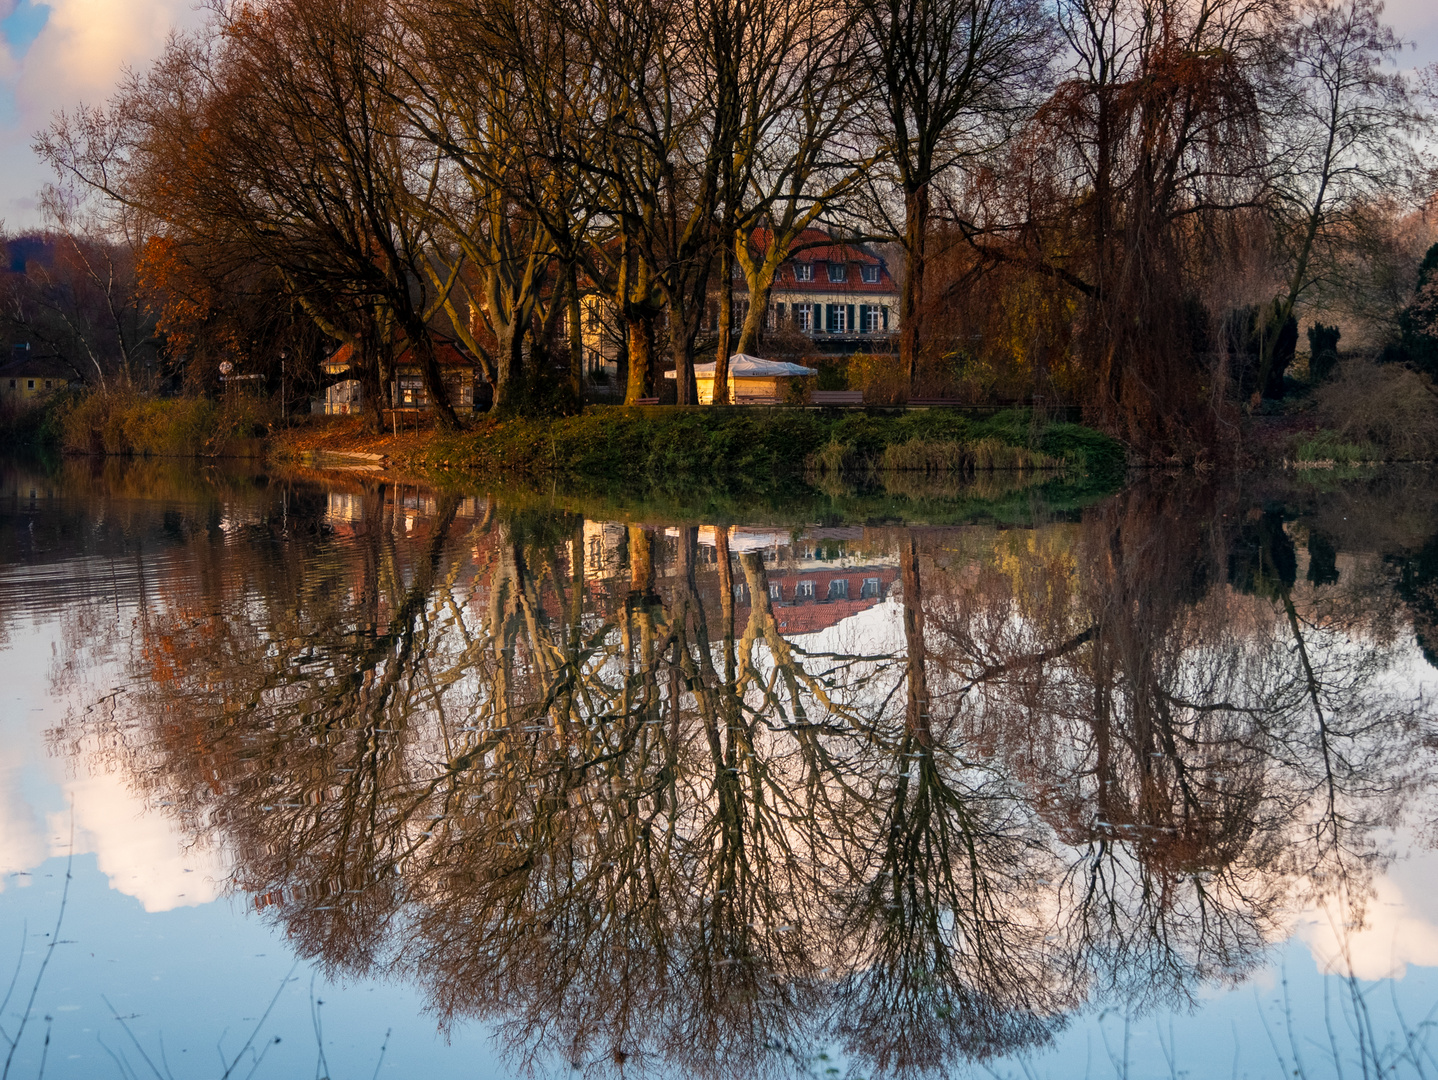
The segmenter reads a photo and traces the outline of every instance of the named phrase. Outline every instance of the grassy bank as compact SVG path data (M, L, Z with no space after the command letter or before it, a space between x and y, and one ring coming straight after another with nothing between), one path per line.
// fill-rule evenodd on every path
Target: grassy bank
M946 475L968 475L996 470L1028 472L1053 470L1094 477L1120 475L1124 460L1121 444L1088 428L1067 423L1034 423L1028 413L1013 411L977 419L942 410L889 414L778 409L699 409L596 407L578 416L553 420L483 421L474 429L452 434L436 432L391 456L402 468L429 473L461 472L479 476L536 479L557 477L590 485L621 484L662 490L708 482L739 489L796 479L859 474L881 470Z

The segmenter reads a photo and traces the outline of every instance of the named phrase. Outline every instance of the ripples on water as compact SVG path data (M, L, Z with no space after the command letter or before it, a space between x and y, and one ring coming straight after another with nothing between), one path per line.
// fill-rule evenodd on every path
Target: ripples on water
M862 1076L951 1072L973 1062L1038 1052L1076 1016L1104 1004L1138 1015L1244 982L1300 927L1312 949L1367 979L1438 957L1329 928L1370 926L1393 859L1425 844L1433 818L1432 664L1438 661L1438 484L1411 471L1329 484L1285 477L1222 484L1162 477L1063 515L1031 503L1022 521L955 525L769 520L724 523L585 515L583 503L502 500L377 483L250 478L164 466L70 465L0 469L0 645L40 620L58 620L64 649L49 676L73 707L47 738L55 751L118 772L192 843L223 853L227 886L329 972L397 977L418 987L443 1027L478 1018L496 1029L510 1064L740 1077L804 1067L825 1047ZM1390 1050L1345 1039L1341 1055L1377 1060ZM1401 1035L1390 1053L1426 1061Z

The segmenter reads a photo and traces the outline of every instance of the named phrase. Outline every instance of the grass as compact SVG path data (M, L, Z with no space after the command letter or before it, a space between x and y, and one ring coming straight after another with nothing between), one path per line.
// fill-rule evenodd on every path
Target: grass
M1297 442L1294 448L1293 460L1298 463L1314 465L1349 466L1377 462L1383 459L1383 453L1371 443L1364 441L1349 441L1337 432L1330 430L1321 430Z
M94 393L74 398L55 407L60 444L68 453L170 457L208 457L241 455L252 441L266 434L278 411L265 399L234 395L218 402L202 397L157 398L126 392Z
M399 464L427 471L454 470L486 477L538 478L561 477L591 482L613 482L663 487L717 482L733 489L767 486L801 476L805 468L822 473L880 469L928 472L1053 469L1087 475L1120 476L1124 459L1122 445L1098 432L1069 423L1033 425L1027 412L1013 411L979 419L939 410L903 413L860 412L839 414L797 409L713 409L591 407L579 416L552 420L483 421L472 430L450 435L435 433Z

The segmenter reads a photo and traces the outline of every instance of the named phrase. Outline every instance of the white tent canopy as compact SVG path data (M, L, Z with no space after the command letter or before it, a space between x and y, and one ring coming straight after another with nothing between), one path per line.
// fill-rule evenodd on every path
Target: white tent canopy
M736 354L729 359L729 374L731 378L763 378L808 376L817 374L817 370L797 364L782 361L768 360L744 354ZM695 364L694 369L696 376L713 378L716 366L714 362ZM675 372L666 372L666 377L675 378Z

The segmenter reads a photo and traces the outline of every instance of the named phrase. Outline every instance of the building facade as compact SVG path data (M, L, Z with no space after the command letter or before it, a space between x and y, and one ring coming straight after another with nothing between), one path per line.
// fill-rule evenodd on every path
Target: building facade
M865 245L833 241L827 233L813 228L804 232L791 248L791 256L780 266L772 287L764 323L766 329L792 330L804 334L820 353L846 353L872 350L898 331L899 289L886 260ZM741 324L749 308L747 286L741 278L735 281L735 325ZM752 243L762 252L767 245L767 235L757 232Z
M835 241L821 229L806 230L791 247L791 255L780 267L772 287L763 326L766 331L798 332L808 339L815 354L840 354L870 351L883 347L898 330L900 289L886 260L869 246ZM593 293L581 299L581 335L589 374L612 369L625 344L623 325L611 300ZM735 267L733 326L735 343L750 306L746 280ZM712 347L718 324L718 290L716 284L702 321L699 351ZM761 253L769 242L766 231L755 232L751 242ZM792 343L792 332L784 335Z
M25 405L37 402L77 381L72 370L56 358L34 356L27 345L26 347L15 347L12 359L0 367L0 403L8 405Z
M445 338L435 337L434 344L436 358L451 406L457 410L473 410L476 399L476 362L454 342ZM414 360L410 344L406 341L396 354L393 373L382 409L427 411L432 407L418 363ZM316 402L312 411L329 415L346 415L362 413L364 405L361 383L358 379L342 379L326 387L324 398ZM346 343L322 363L321 367L325 375L332 377L344 375L351 369L354 347Z

